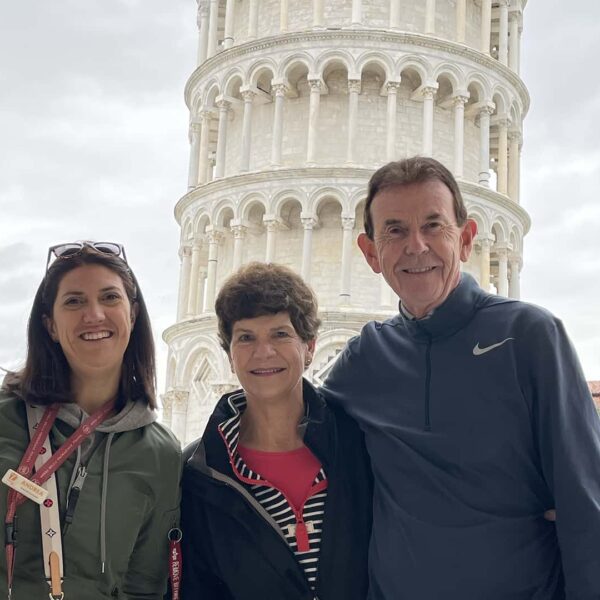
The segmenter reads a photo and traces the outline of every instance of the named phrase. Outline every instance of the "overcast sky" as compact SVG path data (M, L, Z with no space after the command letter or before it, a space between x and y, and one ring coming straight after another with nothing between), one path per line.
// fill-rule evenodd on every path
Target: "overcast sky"
M25 327L32 299L43 274L48 245L82 238L122 242L147 299L157 341L161 393L166 361L166 347L161 338L162 331L174 322L178 279L178 227L173 216L174 203L186 192L189 145L187 139L188 113L183 100L183 86L195 66L197 36L195 0L61 0L57 2L0 2L0 367L18 368L25 354ZM597 143L600 90L597 61L600 56L600 3L596 0L530 0L525 13L521 71L533 99L524 131L522 203L532 217L532 229L526 238L521 297L546 307L563 319L581 358L587 379L600 380L600 150Z

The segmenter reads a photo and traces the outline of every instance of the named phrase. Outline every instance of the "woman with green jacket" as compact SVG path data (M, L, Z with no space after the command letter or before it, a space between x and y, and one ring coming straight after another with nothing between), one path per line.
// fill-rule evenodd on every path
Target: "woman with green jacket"
M0 560L0 593L12 592L12 600L35 600L49 597L82 600L114 598L160 600L165 592L169 561L169 531L177 526L180 447L173 435L156 421L154 349L149 319L141 291L128 265L122 245L110 243L77 242L50 247L46 274L36 294L28 325L28 353L23 370L6 375L0 396L0 475L6 483L0 492L0 512L5 518L5 560ZM19 493L31 489L38 497L39 505ZM57 470L37 486L36 477L42 479L43 470Z

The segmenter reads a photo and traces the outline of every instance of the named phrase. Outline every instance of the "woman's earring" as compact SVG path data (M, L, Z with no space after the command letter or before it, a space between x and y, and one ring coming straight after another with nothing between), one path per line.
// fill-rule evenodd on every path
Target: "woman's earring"
M306 358L305 363L305 368L308 368L312 362L312 356L311 358L310 356Z

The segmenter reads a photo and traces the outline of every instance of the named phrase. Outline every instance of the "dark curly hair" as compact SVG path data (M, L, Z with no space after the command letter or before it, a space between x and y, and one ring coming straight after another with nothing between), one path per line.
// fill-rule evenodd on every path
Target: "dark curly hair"
M215 309L218 321L218 333L222 348L229 354L233 327L236 322L245 319L285 312L289 314L291 322L297 334L305 342L315 339L321 322L317 315L318 309L317 299L313 291L297 273L282 265L267 263L252 262L244 266L226 280L220 290L215 305Z
M29 401L44 405L56 402L72 402L69 365L60 345L52 341L44 324L44 318L51 315L60 283L65 274L74 269L86 265L100 265L116 273L121 279L131 306L138 305L138 312L124 356L119 392L119 398L123 402L130 398L145 401L153 408L157 408L155 385L156 379L154 346L150 320L144 300L135 276L125 262L119 257L98 251L87 245L76 255L57 259L51 264L36 293L28 323L28 349L24 368L20 371L6 374L2 387Z
M364 209L364 227L367 237L372 240L374 239L373 223L370 211L371 205L376 195L381 191L389 187L410 185L416 183L423 183L431 181L439 181L447 186L453 197L454 208L456 220L459 227L463 226L467 219L467 211L458 184L450 171L441 163L433 158L420 156L413 157L388 163L376 171L372 176L368 185L368 193Z

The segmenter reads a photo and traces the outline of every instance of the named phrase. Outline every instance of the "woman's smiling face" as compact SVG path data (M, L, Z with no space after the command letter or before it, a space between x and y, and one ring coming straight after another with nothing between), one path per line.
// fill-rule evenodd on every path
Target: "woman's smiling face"
M81 376L102 374L111 375L120 372L124 353L128 345L135 318L135 306L132 308L121 279L117 273L101 265L89 264L68 271L61 279L52 310L52 316L45 316L45 326L53 341L59 343L71 369L74 373Z
M296 332L287 312L272 314L236 321L233 326L229 355L232 368L247 396L258 401L287 401L296 394L302 394L302 377L307 360L312 357L315 341L304 342Z

